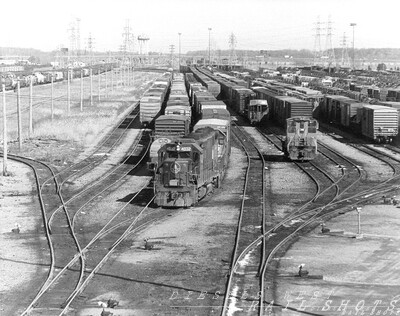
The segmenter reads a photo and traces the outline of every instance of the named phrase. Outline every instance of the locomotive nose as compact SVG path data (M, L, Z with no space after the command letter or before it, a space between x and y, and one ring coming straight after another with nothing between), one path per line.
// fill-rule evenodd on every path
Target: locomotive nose
M179 173L181 170L181 165L177 162L176 161L172 163L170 167L171 172L175 174Z

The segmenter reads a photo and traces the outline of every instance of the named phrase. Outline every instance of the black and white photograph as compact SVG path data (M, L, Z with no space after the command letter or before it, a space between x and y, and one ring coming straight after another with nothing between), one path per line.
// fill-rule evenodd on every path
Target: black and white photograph
M1 3L0 36L0 316L400 316L400 69L399 2L394 0L167 0L129 0L99 1L21 0Z

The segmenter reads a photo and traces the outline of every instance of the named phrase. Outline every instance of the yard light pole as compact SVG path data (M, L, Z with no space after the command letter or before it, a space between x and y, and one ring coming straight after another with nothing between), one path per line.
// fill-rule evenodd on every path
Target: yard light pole
M353 58L352 62L353 60L353 71L355 68L355 39L354 34L355 26L358 24L354 23L351 23L350 26L352 26L353 30L353 41L352 45L354 47L352 47L353 53L352 60Z
M361 212L362 208L360 207L356 207L356 209L358 216L358 233L356 237L357 238L362 238L363 236L361 232Z
M209 34L209 55L208 53L209 57L208 55L209 59L209 63L211 66L211 60L210 56L211 56L210 52L210 48L211 44L210 46L211 41L210 40L210 36L212 28L208 28Z
M180 32L178 33L179 37L179 47L178 62L178 72L180 72L180 66L181 62L180 64L181 50L181 34Z

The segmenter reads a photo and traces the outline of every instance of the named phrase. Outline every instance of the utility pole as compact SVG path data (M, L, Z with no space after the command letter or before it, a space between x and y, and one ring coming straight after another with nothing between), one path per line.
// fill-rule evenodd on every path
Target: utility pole
M22 120L21 113L20 94L20 80L18 77L17 84L17 108L18 132L19 148L20 152L22 148Z
M80 89L80 110L82 113L83 109L83 70L81 70L81 74Z
M100 66L98 69L98 101L100 104L100 94L101 90L100 92L101 85L101 81Z
M7 145L8 140L7 139L7 124L6 105L6 92L5 85L3 82L2 86L3 96L3 176L8 176L7 167L7 152L8 150Z
M70 116L70 107L71 91L70 86L71 84L70 79L71 73L69 69L67 72L67 116Z
M33 78L34 77L30 76L30 81L29 98L29 138L31 138L33 134Z
M131 85L130 78L130 58L128 57L127 73L127 85L129 86Z
M51 120L55 119L54 118L54 73L52 73L51 76Z
M123 70L124 71L123 65L121 62L120 71L120 75L121 87L125 85L123 80L124 78Z
M211 32L212 28L208 28L209 34L209 40L208 51L209 63L211 66L211 39L210 41L211 36Z
M90 106L93 106L93 70L91 66L90 71Z
M114 88L113 78L114 76L114 68L112 68L111 71L111 94L113 94Z
M107 100L108 96L108 90L107 92L108 86L107 77L108 69L106 69L105 74L105 97Z
M354 34L355 26L358 24L354 23L350 23L350 27L351 25L353 29L353 50L352 48L353 52L352 61L353 71L355 68L355 39Z

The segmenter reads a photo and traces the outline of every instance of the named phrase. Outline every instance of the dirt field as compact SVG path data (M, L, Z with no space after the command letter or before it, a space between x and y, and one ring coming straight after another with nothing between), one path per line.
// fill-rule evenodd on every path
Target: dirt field
M320 315L360 315L363 311L364 315L397 315L400 311L400 299L398 286L400 282L399 266L400 256L400 209L392 205L372 204L363 206L361 216L361 230L363 235L362 239L355 238L358 231L357 212L351 212L330 221L327 225L331 230L342 232L335 235L322 234L319 228L299 239L287 252L283 258L279 258L279 276L276 284L271 285L271 293L270 300L282 306L276 309L277 315L298 315L308 312ZM303 263L311 276L322 276L324 279L306 279L290 276L298 271L298 266Z

